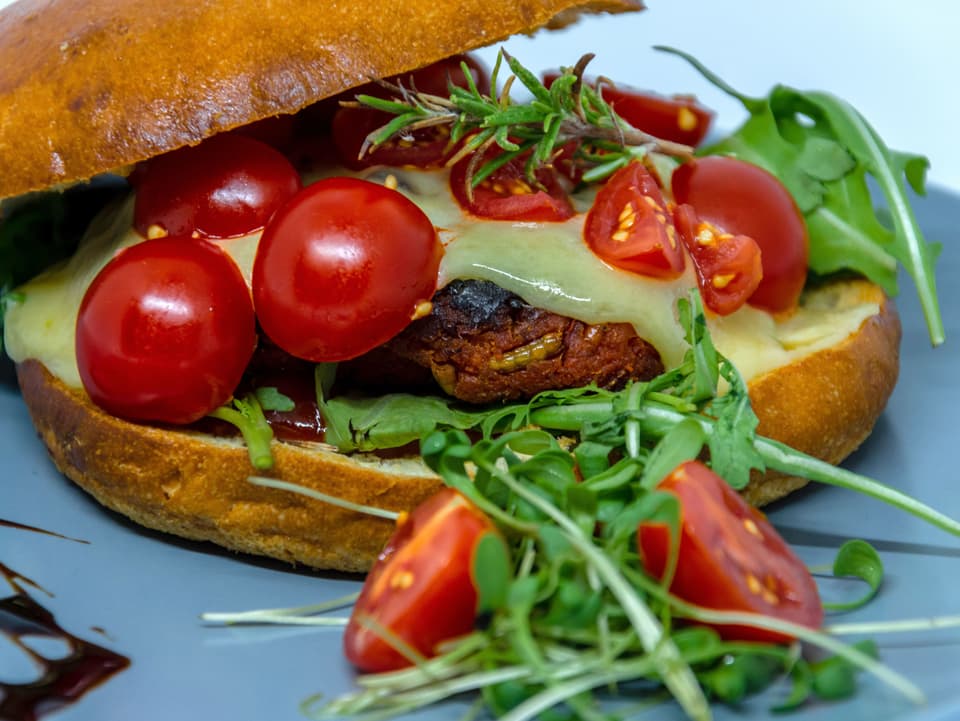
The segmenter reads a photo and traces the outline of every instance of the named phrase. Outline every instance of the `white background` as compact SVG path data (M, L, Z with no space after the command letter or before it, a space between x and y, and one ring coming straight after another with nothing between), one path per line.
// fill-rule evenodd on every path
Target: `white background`
M681 59L652 51L652 44L671 45L691 53L738 90L749 95L762 96L777 82L801 89L827 90L848 100L865 115L891 147L919 152L931 158L930 181L960 190L960 100L958 94L960 63L960 6L949 0L793 0L647 0L648 10L642 14L589 19L562 33L541 33L533 40L512 40L507 47L531 67L571 64L585 51L598 54L590 69L625 83L669 93L694 91L704 103L718 111L718 124L733 129L744 117L739 105L705 83Z

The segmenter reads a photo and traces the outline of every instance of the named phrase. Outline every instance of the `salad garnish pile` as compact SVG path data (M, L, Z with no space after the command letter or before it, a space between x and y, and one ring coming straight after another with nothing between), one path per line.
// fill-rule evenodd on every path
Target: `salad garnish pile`
M474 441L459 429L434 430L421 443L423 457L449 487L404 518L357 599L344 637L347 657L366 674L357 678L358 691L331 701L311 698L303 707L311 718L386 718L477 690L490 713L514 721L532 718L608 718L608 704L659 700L666 687L692 719L710 718L709 699L732 704L779 681L789 689L774 711L794 709L811 699L841 699L855 692L857 671L867 669L917 703L923 695L911 682L877 662L875 645L867 640L848 647L821 629L824 611L850 610L869 601L882 584L883 566L875 550L864 541L852 540L839 549L832 573L865 581L866 590L857 601L822 602L809 572L760 513L748 507L731 488L748 483L750 471L772 468L853 488L890 502L960 536L960 524L891 488L757 436L746 388L735 368L714 350L696 292L679 304L691 348L681 366L647 383L636 383L619 392L590 389L545 394L474 427L482 437ZM344 621L316 614L337 608L335 602L321 607L209 615L207 621L333 624ZM314 491L263 477L250 481L340 503ZM799 642L828 651L829 657L807 658ZM717 563L705 549L719 546L729 549ZM730 385L727 394L716 395L721 377Z

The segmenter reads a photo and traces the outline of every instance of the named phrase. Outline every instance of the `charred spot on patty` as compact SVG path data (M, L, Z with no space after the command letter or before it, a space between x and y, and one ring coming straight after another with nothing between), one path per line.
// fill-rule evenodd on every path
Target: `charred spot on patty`
M648 380L664 371L659 353L627 323L608 323L592 325L531 306L517 296L489 281L455 280L434 295L432 311L375 352L341 365L341 377L376 390L422 389L432 383L440 386L448 395L474 404L527 399L544 390L581 387L592 383L605 388L619 388L631 380Z

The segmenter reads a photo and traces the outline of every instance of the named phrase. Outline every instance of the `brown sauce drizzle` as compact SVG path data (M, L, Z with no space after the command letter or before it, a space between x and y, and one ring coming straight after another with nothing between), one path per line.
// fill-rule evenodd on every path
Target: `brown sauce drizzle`
M0 573L15 590L14 595L0 599L0 633L31 658L40 670L39 678L25 683L9 683L0 678L0 719L11 721L35 721L41 716L59 709L78 700L88 691L130 665L129 658L77 637L61 628L51 613L25 592L22 583L51 594L27 577L0 563ZM29 637L54 639L66 643L70 652L61 658L49 659L30 648L23 640ZM21 524L3 523L17 528Z
M0 519L0 527L6 527L38 533L51 536L58 538L84 544L89 544L89 541L79 539L66 536L55 532L5 519Z

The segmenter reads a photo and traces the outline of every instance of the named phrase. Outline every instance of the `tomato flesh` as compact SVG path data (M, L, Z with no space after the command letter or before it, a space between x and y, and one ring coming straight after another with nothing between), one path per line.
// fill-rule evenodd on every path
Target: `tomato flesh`
M657 488L677 496L681 506L681 524L678 564L669 590L681 599L703 607L717 610L750 612L778 618L811 628L820 628L824 613L815 582L805 566L760 512L750 506L722 479L699 461L683 463L662 481ZM645 522L638 526L638 543L646 569L657 579L665 574L670 544L670 528L662 523ZM749 626L715 625L716 630L726 639L782 643L794 640L782 634Z
M685 267L684 253L662 194L656 180L639 162L632 162L613 175L599 191L585 221L584 236L588 245L597 256L616 267L647 276L668 279L677 278Z
M787 312L795 308L806 280L808 256L808 239L805 221L790 193L777 178L762 168L732 157L709 156L684 163L675 170L672 177L672 190L677 203L692 205L700 219L729 234L748 236L756 242L762 254L762 280L749 299L750 304L772 312Z
M407 326L435 292L442 249L435 228L422 210L399 192L369 181L340 177L325 179L304 189L276 214L263 233L253 267L252 286L257 317L264 332L279 347L294 356L316 362L340 361L355 357L389 340Z
M567 193L554 169L545 167L537 169L533 183L526 177L523 156L516 157L499 168L477 185L471 188L470 168L471 160L469 156L454 164L449 179L451 191L461 207L473 215L489 219L534 222L562 222L573 216L575 212ZM494 159L501 151L498 147L485 151L483 161L477 167Z
M418 506L410 515L401 520L367 578L344 633L344 648L347 659L363 672L391 671L411 665L411 661L396 649L377 629L384 629L427 659L435 655L438 644L469 633L473 627L477 610L478 596L472 570L474 553L481 538L489 533L497 533L491 521L461 494L451 489L443 489Z
M748 236L725 233L700 220L692 206L684 204L674 208L674 221L677 232L690 253L696 271L700 293L706 307L719 315L727 315L739 309L755 291L762 279L762 266L760 249L756 242Z
M142 236L173 235L191 235L209 238L228 238L241 236L260 230L279 207L301 188L300 177L292 165L280 152L253 138L234 133L228 133L213 137L197 146L180 149L153 159L138 168L134 180L136 192L134 226Z
M207 241L185 237L169 237L145 241L121 251L98 274L82 299L76 327L76 351L81 380L92 400L111 414L128 419L180 424L193 422L229 400L251 358L256 342L254 313L249 290L237 265L223 250Z

